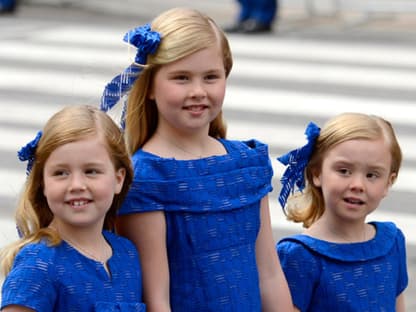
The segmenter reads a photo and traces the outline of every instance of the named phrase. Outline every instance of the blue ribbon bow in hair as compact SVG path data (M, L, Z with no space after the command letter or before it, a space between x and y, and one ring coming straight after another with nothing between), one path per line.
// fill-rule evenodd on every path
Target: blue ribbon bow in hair
M284 210L287 199L289 195L294 193L295 185L301 192L305 187L305 180L304 171L310 159L316 140L320 133L320 128L312 122L310 122L305 131L307 137L308 143L302 147L291 151L290 152L279 157L276 159L287 167L281 179L282 187L279 196L279 202Z
M42 135L42 131L39 131L34 139L28 143L18 151L17 155L18 155L19 160L24 161L28 161L27 167L26 170L26 174L29 175L35 160L35 154L38 143Z
M106 112L112 108L131 88L133 84L142 70L142 68L136 64L142 65L146 65L147 56L156 52L161 40L161 35L157 32L151 30L150 24L146 24L131 30L126 33L123 38L124 41L133 45L138 49L135 58L134 63L127 67L123 72L112 79L105 87L101 100L100 109ZM123 116L124 114L125 106L123 109ZM122 116L122 123L124 119Z

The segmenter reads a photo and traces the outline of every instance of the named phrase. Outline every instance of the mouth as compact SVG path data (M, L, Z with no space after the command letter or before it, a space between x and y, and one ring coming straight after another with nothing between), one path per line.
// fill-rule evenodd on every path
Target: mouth
M354 198L344 198L344 202L349 203L347 204L358 205L362 205L366 203L360 199Z
M78 199L74 200L70 200L66 202L72 207L77 208L79 208L85 206L91 202L91 200L81 199Z
M208 106L206 105L191 105L184 107L184 109L192 112L200 112L208 108Z

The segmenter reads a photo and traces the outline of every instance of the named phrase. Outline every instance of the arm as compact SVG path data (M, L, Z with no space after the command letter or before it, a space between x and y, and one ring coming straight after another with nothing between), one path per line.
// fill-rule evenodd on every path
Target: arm
M35 310L27 308L22 306L14 305L11 305L7 306L0 311L5 312L31 312L35 311Z
M402 292L396 299L396 312L405 312L405 306L404 293Z
M259 234L256 243L256 258L258 266L262 304L262 311L293 311L293 306L289 289L285 276L283 272L275 249L270 218L269 206L267 195L262 199L260 211L261 224Z
M130 239L136 246L139 253L142 271L143 283L143 291L144 301L147 307L147 311L151 312L155 311L160 312L170 311L169 298L169 273L166 242L166 226L164 212L154 211L156 212L148 212L131 214L119 217L117 224L117 232L122 235Z

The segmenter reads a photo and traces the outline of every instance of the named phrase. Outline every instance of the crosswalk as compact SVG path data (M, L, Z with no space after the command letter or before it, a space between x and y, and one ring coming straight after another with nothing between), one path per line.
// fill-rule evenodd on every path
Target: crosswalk
M304 130L307 123L312 120L320 124L333 115L347 111L354 111L377 114L390 120L395 127L404 153L404 164L397 183L393 188L391 194L370 219L393 220L404 230L408 244L416 245L416 214L411 209L416 197L416 75L416 46L397 47L369 42L330 42L316 39L282 38L275 36L245 37L231 34L230 41L234 56L234 66L230 77L224 106L229 138L244 139L254 137L269 144L275 172L274 186L275 190L270 199L273 225L286 230L300 230L300 226L286 221L278 205L275 192L279 189L279 178L283 169L275 159L277 155L304 144ZM31 30L23 24L13 28L14 34L1 34L2 40L0 47L0 156L0 203L2 207L0 222L0 247L16 237L13 219L13 208L25 178L24 164L19 163L16 157L16 150L31 139L49 117L61 107L70 104L87 104L98 105L103 86L134 57L134 51L123 45L120 38L126 29L122 27L66 24L47 27L40 23L37 28ZM5 21L0 21L0 27L8 27Z

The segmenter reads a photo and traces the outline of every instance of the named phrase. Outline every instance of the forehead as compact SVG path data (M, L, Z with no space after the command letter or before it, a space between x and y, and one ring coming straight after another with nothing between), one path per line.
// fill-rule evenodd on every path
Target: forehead
M213 45L206 48L201 49L173 62L163 65L160 69L167 71L182 70L204 69L215 69L224 67L223 58L222 52L218 45Z
M58 147L52 152L48 158L47 162L62 162L81 161L84 159L89 161L92 159L102 160L105 159L109 159L109 155L106 144L102 137L97 135L89 136L85 138L64 144Z
M365 164L370 165L385 166L389 167L392 161L392 157L389 145L386 141L381 138L376 140L365 140L367 139L349 140L341 143L335 146L326 153L326 157L324 157L324 162L326 158L331 161L341 161Z

